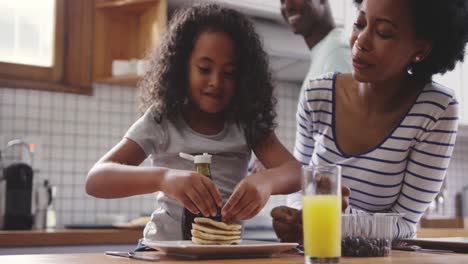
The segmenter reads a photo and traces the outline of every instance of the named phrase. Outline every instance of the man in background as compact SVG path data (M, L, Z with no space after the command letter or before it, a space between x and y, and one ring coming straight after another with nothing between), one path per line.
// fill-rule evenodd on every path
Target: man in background
M283 17L295 34L302 35L306 44L310 50L310 67L302 85L302 89L307 89L308 81L328 72L350 72L352 67L351 62L351 51L346 37L342 29L336 27L328 0L280 0L281 4L281 12ZM278 237L281 241L302 242L302 200L301 193L297 192L288 196L287 201L287 206L280 206L273 209L271 215L273 218L273 226Z

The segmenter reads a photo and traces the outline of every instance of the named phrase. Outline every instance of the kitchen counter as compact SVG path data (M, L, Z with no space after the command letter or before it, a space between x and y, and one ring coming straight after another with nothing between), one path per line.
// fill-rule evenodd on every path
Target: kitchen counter
M142 236L142 230L134 229L65 229L55 230L50 230L9 231L0 231L0 247L31 246L47 246L70 245L112 244L135 244ZM441 229L437 228L423 228L418 231L418 237L468 237L468 229L445 228ZM249 233L247 239L257 239L273 241L274 236L274 232L259 231ZM261 235L265 233L267 235Z
M53 229L47 230L8 231L0 230L0 247L29 246L46 246L69 245L110 244L136 244L138 240L142 237L142 230L134 229L61 229L57 230Z
M69 264L94 263L106 264L119 263L149 263L148 261L132 260L120 257L107 256L102 253L94 253L92 254L66 254L44 255L30 255L0 256L0 263L5 263L14 264L18 263L57 264L65 263ZM367 258L342 258L340 264L373 263L399 263L403 264L410 263L414 264L441 263L467 263L468 259L468 255L451 253L438 254L432 253L411 252L399 251L393 251L390 257ZM200 263L239 264L278 264L282 263L295 264L304 263L304 256L283 254L270 258L246 259L201 260L195 262ZM161 255L161 259L158 263L163 264L167 263L180 264L192 264L196 261L171 258Z
M421 238L428 237L468 237L468 229L450 228L423 228L417 231L417 237Z

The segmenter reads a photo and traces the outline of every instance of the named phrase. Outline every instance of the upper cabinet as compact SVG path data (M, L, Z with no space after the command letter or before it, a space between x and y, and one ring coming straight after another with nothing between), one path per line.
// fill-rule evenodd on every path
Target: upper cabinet
M142 59L158 44L161 34L165 30L167 21L167 4L166 0L96 0L95 7L94 55L94 63L93 78L95 82L102 83L126 85L134 86L140 78L135 74L120 76L112 76L112 61L117 60Z

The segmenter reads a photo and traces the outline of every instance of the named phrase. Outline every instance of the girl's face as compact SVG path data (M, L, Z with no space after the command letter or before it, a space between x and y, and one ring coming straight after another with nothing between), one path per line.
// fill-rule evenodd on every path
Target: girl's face
M188 68L188 92L191 104L199 110L206 113L213 114L219 113L227 108L234 94L236 84L235 81L235 48L231 39L226 33L214 31L205 31L200 34L196 40L193 50L189 59Z
M351 34L350 43L352 49L353 77L360 82L377 82L406 77L408 65L421 61L430 51L431 46L429 42L416 39L408 0L364 0L361 6Z

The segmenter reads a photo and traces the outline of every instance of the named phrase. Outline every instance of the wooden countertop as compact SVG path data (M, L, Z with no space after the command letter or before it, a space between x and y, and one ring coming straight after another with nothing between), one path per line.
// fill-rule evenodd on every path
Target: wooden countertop
M417 237L423 238L426 237L468 237L468 229L452 228L423 228L417 231Z
M61 229L57 230L53 229L48 230L6 231L0 230L0 247L27 246L41 246L64 245L80 245L103 244L136 244L138 240L143 236L143 231L136 229Z
M0 230L0 247L29 246L41 246L64 245L79 245L102 244L132 244L137 242L142 236L142 230L128 229L65 229L53 230L40 230L18 231L4 231ZM468 237L468 229L445 228L441 229L437 228L424 228L418 231L418 237Z
M64 263L71 264L98 263L102 264L123 263L149 263L148 261L132 260L126 258L109 256L98 253L90 254L65 254L43 255L10 255L0 256L0 263L18 264L23 263L48 264L60 264ZM405 264L409 263L413 264L444 263L468 263L468 255L451 253L446 253L442 254L398 251L392 251L392 255L388 257L368 258L351 258L345 257L341 259L341 264L362 264L388 263ZM304 264L304 257L296 255L287 255L283 254L270 258L246 259L201 260L195 262L200 263L238 264L281 264L285 263L292 264ZM180 264L193 264L195 260L188 260L171 258L161 255L161 259L158 263L163 264L167 263Z

